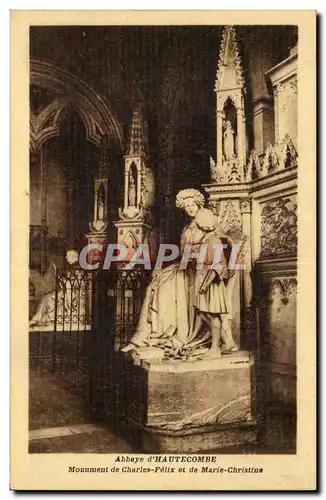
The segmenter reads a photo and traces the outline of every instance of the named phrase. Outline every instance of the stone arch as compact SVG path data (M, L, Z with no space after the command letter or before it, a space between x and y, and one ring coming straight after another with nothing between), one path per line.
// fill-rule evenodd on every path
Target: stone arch
M241 94L241 90L239 89L234 89L233 91L227 90L220 90L218 94L217 95L217 99L216 106L217 112L223 112L223 109L225 105L228 100L231 101L231 102L236 109L244 107L243 106L243 100Z
M89 86L84 82L65 70L56 67L48 63L32 60L30 63L30 84L52 91L55 97L52 103L50 104L37 116L31 112L31 149L35 153L43 143L50 138L59 136L60 132L60 124L68 104L76 108L85 126L86 134L86 138L98 147L100 147L101 137L106 134L116 145L117 149L123 154L123 137L122 126L111 110L111 106L102 98Z

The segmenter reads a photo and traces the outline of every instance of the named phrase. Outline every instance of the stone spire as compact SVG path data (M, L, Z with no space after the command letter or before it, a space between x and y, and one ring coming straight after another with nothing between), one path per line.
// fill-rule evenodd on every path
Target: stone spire
M240 55L235 28L231 26L225 26L222 36L218 64L215 84L216 102L216 163L211 157L210 162L212 181L219 183L235 183L243 181L243 170L246 160L246 141L245 108L244 104L245 86Z
M130 132L129 141L127 146L126 155L131 156L142 156L146 155L147 145L147 133L145 125L139 108L135 108L133 112L132 122Z
M132 123L131 123L129 139L124 157L124 195L123 206L119 208L119 220L115 222L118 232L118 243L126 246L132 252L141 244L149 244L150 251L154 253L156 242L156 236L154 233L152 225L152 207L154 200L154 193L155 185L153 172L149 164L147 126L145 121L142 116L140 108L136 107L133 112ZM127 259L129 259L129 253Z
M225 90L229 90L237 88L244 89L244 80L241 61L235 28L231 26L226 26L223 31L220 49L215 86L215 91L217 92L222 89Z

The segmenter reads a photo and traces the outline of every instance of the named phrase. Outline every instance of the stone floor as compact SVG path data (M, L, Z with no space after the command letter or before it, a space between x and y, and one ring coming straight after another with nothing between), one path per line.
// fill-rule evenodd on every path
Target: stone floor
M113 430L102 425L92 422L90 413L81 398L70 393L63 380L55 377L45 370L41 372L33 369L30 372L29 417L29 453L127 453L133 451L131 446L124 440L116 435Z
M91 432L81 432L77 434L67 434L66 432L67 428L62 435L47 437L29 441L29 452L32 453L132 453L134 452L131 446L124 440L118 437L109 429L104 428L95 430Z
M118 435L110 428L92 421L91 415L81 398L71 393L63 380L55 377L47 371L39 372L33 369L30 372L29 425L29 453L129 453L136 452L128 442ZM295 423L292 417L280 414L276 411L272 411L260 419L258 428L259 444L250 446L246 449L216 450L217 454L228 453L239 454L275 454L280 453L291 454L295 453Z
M82 399L71 393L65 385L64 380L56 378L48 370L39 371L31 368L29 376L29 430L56 427L61 427L67 425L81 424L90 422L90 414Z

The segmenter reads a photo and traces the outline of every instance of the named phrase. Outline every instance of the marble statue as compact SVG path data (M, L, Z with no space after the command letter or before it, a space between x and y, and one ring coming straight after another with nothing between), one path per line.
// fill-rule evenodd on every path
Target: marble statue
M223 136L224 142L224 152L225 160L228 161L232 160L234 157L234 131L232 127L231 123L228 119L225 124L225 128Z
M62 316L65 312L65 317L69 318L72 311L77 308L81 309L82 305L80 302L80 298L78 294L78 290L73 290L69 278L69 274L72 269L80 269L78 258L78 251L71 249L66 252L67 270L67 280L65 290L60 289L57 294L57 314ZM56 295L55 286L56 286L54 277L52 285L52 290L46 293L42 296L37 308L37 311L31 319L29 323L30 328L40 327L41 328L47 327L50 325L54 325L55 317ZM52 266L55 274L56 269L53 263Z
M207 244L208 249L205 262L200 270L196 268L196 259L190 260L186 269L181 269L180 260L163 269L154 271L152 280L147 289L137 329L130 342L122 351L137 350L156 347L161 349L167 357L178 359L191 358L195 356L217 358L223 353L238 350L233 339L229 321L231 309L228 288L229 275L235 272L227 270L227 250L222 256L220 269L213 269L210 265L213 261L213 245L226 243L230 249L232 241L218 225L216 216L210 209L204 208L204 196L196 189L184 189L177 194L176 201L177 207L184 210L191 220L183 230L181 236L181 256L186 244L191 246L192 253L199 252L202 244Z
M136 190L134 177L131 173L130 176L129 181L128 200L128 205L134 207L136 206Z

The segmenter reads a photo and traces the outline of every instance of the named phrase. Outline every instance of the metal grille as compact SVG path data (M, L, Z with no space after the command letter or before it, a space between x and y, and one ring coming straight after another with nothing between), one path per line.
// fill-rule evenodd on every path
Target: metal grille
M91 305L92 277L91 273L86 271L77 269L66 274L57 273L55 299L55 308L54 331L84 331L90 329L91 325Z
M144 297L149 280L149 272L139 269L113 269L106 271L95 271L73 270L68 275L62 271L57 272L55 293L53 293L55 311L53 329L49 331L30 332L30 364L38 369L46 369L63 378L67 387L85 398L92 413L101 418L114 417L116 413L121 415L121 408L126 398L123 392L125 372L119 351L130 339L136 329Z

